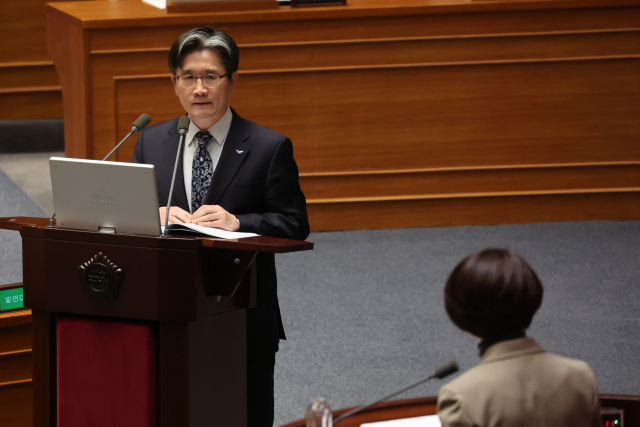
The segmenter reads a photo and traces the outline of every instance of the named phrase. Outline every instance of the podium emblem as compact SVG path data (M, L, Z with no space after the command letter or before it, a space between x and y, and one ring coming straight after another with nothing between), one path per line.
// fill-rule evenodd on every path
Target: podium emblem
M78 268L80 278L84 288L86 296L93 299L103 299L105 298L116 299L118 296L119 289L124 277L124 271L113 263L104 255L100 252Z

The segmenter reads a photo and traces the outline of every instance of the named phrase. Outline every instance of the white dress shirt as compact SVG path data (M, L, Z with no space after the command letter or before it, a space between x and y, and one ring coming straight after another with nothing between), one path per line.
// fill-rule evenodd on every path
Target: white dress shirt
M226 112L218 121L207 129L212 134L213 138L208 144L207 149L211 157L214 172L216 168L227 136L232 122L232 112L228 105ZM198 143L194 136L201 130L191 120L185 139L186 143L183 150L183 161L184 181L189 207L191 214L192 208L191 192L192 186L192 168L194 156Z

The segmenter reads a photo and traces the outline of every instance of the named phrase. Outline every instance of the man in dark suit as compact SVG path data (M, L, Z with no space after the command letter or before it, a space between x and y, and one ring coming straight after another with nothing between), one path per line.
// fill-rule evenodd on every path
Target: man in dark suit
M168 223L190 223L232 231L252 232L262 235L302 240L309 235L305 198L299 186L297 166L293 157L292 143L287 137L242 118L229 107L228 101L238 79L239 50L233 39L225 33L207 28L198 28L185 33L174 42L169 54L169 69L176 94L191 120L179 162ZM273 372L279 339L285 339L278 303L275 264L273 254L259 254L257 260L257 307L247 310L248 392L248 426L271 426L273 422ZM164 221L171 179L179 143L177 128L178 118L146 128L139 134L132 161L155 165L161 219Z

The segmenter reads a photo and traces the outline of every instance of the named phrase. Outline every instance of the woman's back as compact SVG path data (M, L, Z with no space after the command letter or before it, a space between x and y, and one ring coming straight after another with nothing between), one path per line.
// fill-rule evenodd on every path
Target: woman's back
M441 388L438 401L438 411L444 427L461 426L495 427L500 426L516 427L521 426L534 427L538 426L589 427L601 426L597 384L593 373L586 363L548 353L531 338L519 338L496 343L485 351L480 364Z

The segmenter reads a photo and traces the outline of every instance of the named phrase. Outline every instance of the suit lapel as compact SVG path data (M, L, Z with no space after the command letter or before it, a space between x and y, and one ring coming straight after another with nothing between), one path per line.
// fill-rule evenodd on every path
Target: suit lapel
M180 137L175 127L169 128L169 137L162 142L163 157L164 159L164 165L167 171L164 175L164 179L166 179L166 188L170 189L171 181L173 174ZM183 166L183 152L181 152L176 173L176 177L171 204L173 206L177 206L187 211L189 210L188 200L186 196ZM168 191L167 196L168 199Z
M223 149L213 176L210 187L205 198L205 204L212 205L218 204L222 195L236 174L240 166L248 154L250 148L242 142L250 138L242 125L242 120L232 109L233 117L230 129L224 144Z

